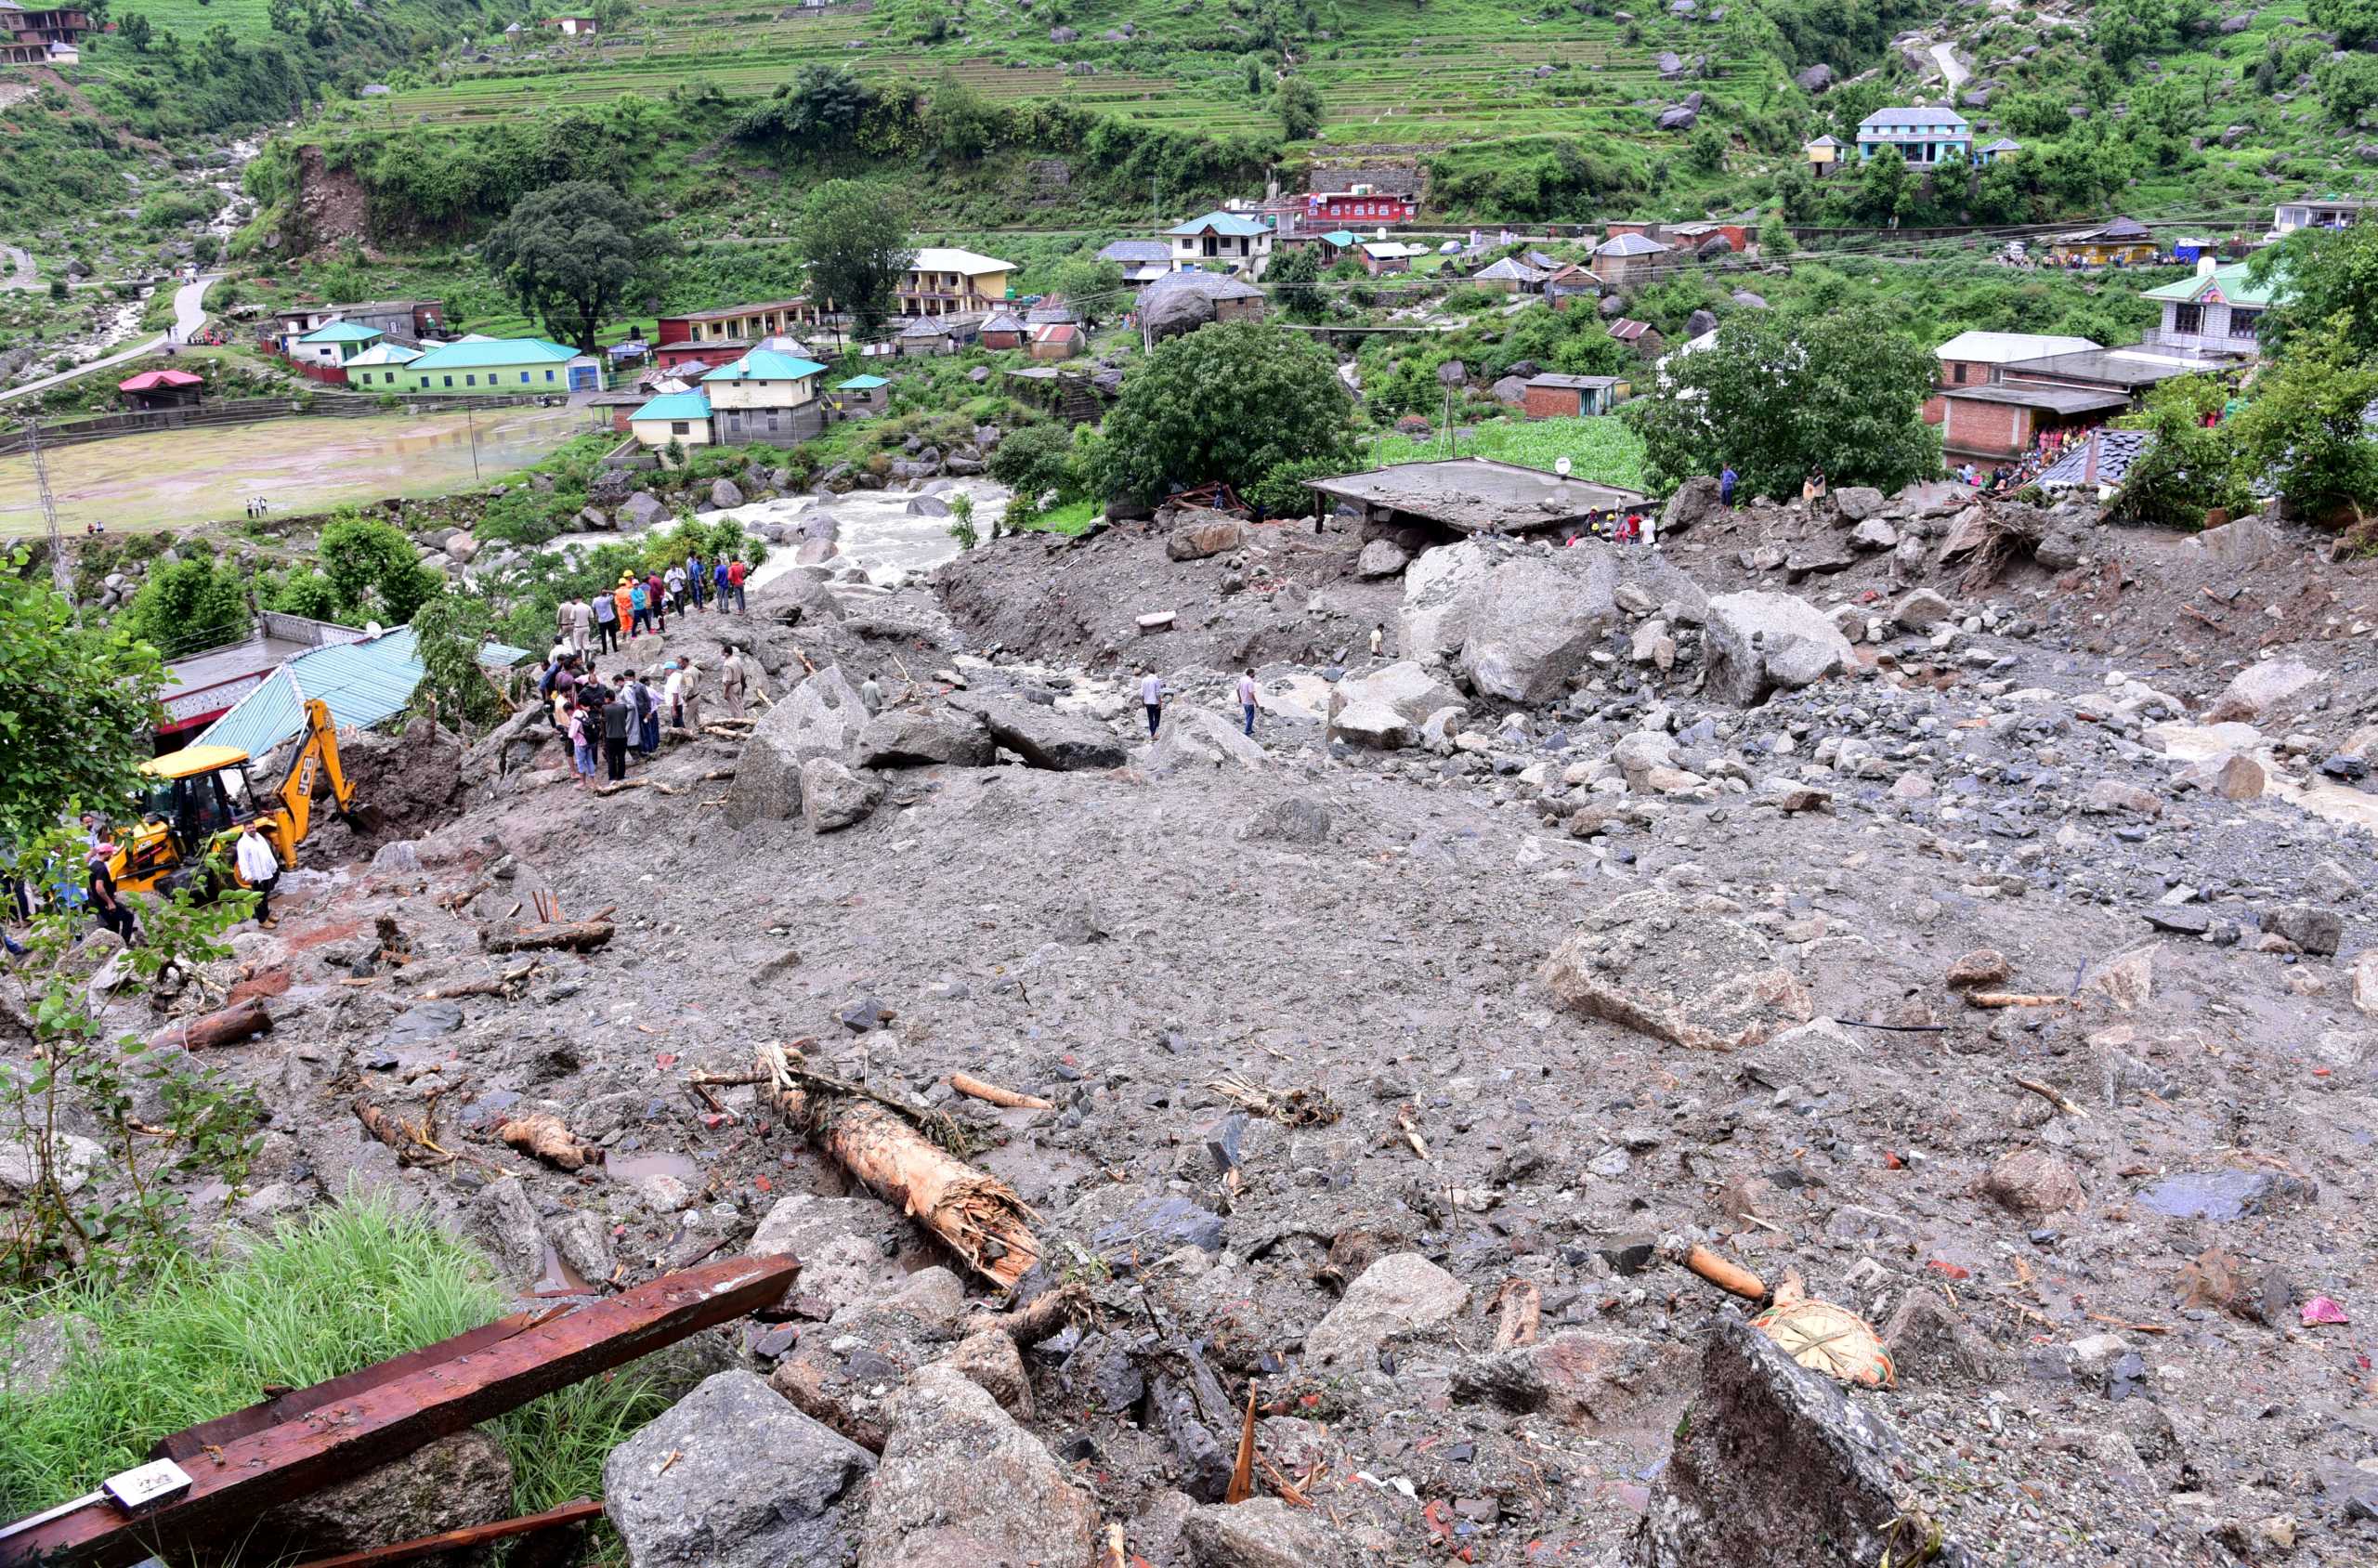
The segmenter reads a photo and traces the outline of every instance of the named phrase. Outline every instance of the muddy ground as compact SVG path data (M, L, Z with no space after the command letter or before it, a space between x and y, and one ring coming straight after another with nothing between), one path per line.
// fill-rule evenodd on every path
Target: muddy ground
M551 744L480 760L459 817L292 887L278 929L241 934L235 984L273 996L275 1032L222 1057L275 1091L259 1192L216 1196L241 1224L361 1186L399 1195L485 1239L523 1292L611 1288L738 1248L781 1204L816 1250L789 1333L747 1326L730 1349L747 1366L824 1365L838 1430L864 1431L921 1348L865 1313L908 1271L955 1261L890 1207L862 1196L746 1086L698 1091L687 1074L744 1069L763 1041L803 1041L813 1065L958 1116L1039 1219L1042 1286L1088 1284L1099 1314L1027 1352L1032 1433L1156 1568L1227 1560L1182 1528L1236 1431L1183 1389L1209 1372L1234 1403L1255 1384L1268 1480L1329 1546L1257 1561L1636 1563L1727 1297L1658 1257L1665 1237L1699 1242L1888 1327L1899 1386L1850 1397L1897 1433L1898 1505L1979 1563L2367 1562L2378 1549L2370 1213L2378 927L2360 785L2318 766L2354 749L2369 685L2368 571L2274 524L2234 560L2190 542L2083 527L2081 559L2017 562L1973 594L1940 555L1962 502L1914 497L1899 513L1923 548L1797 575L1750 552L1830 544L1842 524L1789 511L1697 520L1663 546L1709 594L1758 585L1888 614L1916 586L1954 601L1939 625L1861 632L1852 670L1742 711L1704 699L1701 636L1679 625L1666 673L1615 633L1558 700L1523 709L1471 697L1431 743L1382 751L1327 741L1319 668L1375 673L1362 638L1398 619L1401 584L1354 575L1358 535L1272 529L1208 560L1169 560L1162 529L1117 529L1081 546L1007 540L895 595L790 580L756 594L745 631L781 700L811 664L873 680L890 709L1011 696L1078 716L1130 747L1126 766L1063 773L1013 764L884 768L872 814L829 833L792 818L725 826L738 738L673 738L629 791L599 799L570 787ZM1547 960L1580 933L1628 982L1703 1003L1744 973L1779 977L1700 1049L1585 1013ZM2246 799L2183 773L2208 701L2256 654L2277 650L2323 676L2221 748L2248 753L2268 788ZM540 894L619 929L596 952L546 956L513 996L424 1002L424 992L516 965L480 948ZM1124 679L1143 660L1170 673L1177 727L1235 724L1222 672L1253 662L1265 688L1256 757L1151 750ZM566 1175L496 1141L495 1121L533 1108L609 1152L607 1165ZM364 1133L357 1098L425 1116L463 1160L417 1169ZM1365 1271L1402 1253L1446 1271L1451 1294L1372 1300ZM1494 1351L1509 1281L1540 1298L1537 1350ZM950 1091L953 1071L1049 1098L1052 1110L996 1110ZM715 667L717 621L696 619L669 644ZM1248 1108L1249 1090L1323 1107L1303 1126ZM1147 608L1176 608L1178 630L1139 637ZM403 933L403 962L378 951L381 916ZM2317 1297L2353 1321L2306 1326Z

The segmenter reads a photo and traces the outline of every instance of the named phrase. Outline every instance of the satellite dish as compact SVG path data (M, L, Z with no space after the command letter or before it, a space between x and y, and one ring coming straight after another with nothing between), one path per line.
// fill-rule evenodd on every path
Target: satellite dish
M1571 459L1566 456L1561 456L1556 460L1554 466L1555 473L1564 478L1569 477L1572 471L1573 465Z

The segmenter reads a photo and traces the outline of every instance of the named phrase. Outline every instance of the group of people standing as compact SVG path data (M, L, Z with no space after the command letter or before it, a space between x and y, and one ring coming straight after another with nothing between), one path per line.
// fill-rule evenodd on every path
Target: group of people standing
M576 782L581 789L593 789L599 766L608 783L623 781L631 755L647 757L658 751L664 727L699 734L703 725L704 672L695 660L673 659L649 671L622 670L608 678L566 642L554 647L540 679L539 694L548 706L553 728L568 744ZM728 650L720 670L719 692L729 717L741 718L752 671L739 651Z
M556 609L556 640L587 660L600 653L615 653L645 634L665 634L668 614L708 613L714 600L719 612L749 613L745 584L751 568L738 557L726 556L706 563L699 554L689 554L682 566L673 562L664 570L653 568L642 577L623 571L616 587L562 602Z

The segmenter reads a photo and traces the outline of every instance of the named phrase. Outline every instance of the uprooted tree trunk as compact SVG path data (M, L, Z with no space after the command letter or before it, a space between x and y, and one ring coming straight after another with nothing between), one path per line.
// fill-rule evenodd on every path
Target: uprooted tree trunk
M483 949L493 954L542 950L589 951L608 942L614 934L614 927L608 920L595 920L505 930L482 929L481 939Z
M232 1045L272 1027L271 1018L263 997L252 997L221 1011L171 1024L150 1034L148 1043L153 1049L175 1046L192 1051Z
M974 1270L1002 1288L1013 1288L1040 1256L1028 1208L1012 1188L956 1157L876 1100L828 1084L779 1047L764 1047L760 1065L773 1102L790 1122L805 1130L837 1162L874 1191L934 1232Z

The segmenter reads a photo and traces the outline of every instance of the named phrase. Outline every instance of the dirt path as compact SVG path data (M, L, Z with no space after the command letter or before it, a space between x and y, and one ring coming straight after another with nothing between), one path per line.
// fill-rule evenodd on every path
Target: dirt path
M220 274L207 274L178 287L174 294L175 326L166 333L151 337L68 371L0 392L0 402L22 398L140 358L169 343L185 341L204 323L203 295Z

